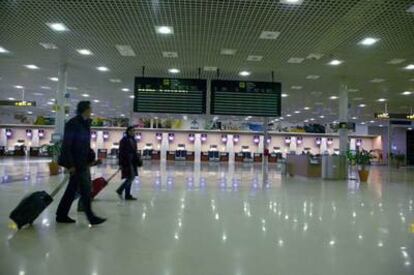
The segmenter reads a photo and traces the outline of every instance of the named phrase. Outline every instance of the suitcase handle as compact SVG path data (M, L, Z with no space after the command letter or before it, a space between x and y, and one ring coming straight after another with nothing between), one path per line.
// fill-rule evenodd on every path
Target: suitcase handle
M70 175L69 173L66 173L64 177L64 178L52 192L50 195L52 198L55 197L60 190L66 183L69 179Z
M119 169L107 179L107 183L108 183L118 174L121 169Z

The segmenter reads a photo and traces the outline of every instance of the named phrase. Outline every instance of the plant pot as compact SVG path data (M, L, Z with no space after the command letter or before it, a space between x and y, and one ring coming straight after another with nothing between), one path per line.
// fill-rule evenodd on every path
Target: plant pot
M60 168L57 162L53 162L53 161L48 164L49 165L49 169L50 173L51 176L58 175L59 173Z
M360 182L367 182L369 175L369 170L365 169L362 169L358 170L358 171Z

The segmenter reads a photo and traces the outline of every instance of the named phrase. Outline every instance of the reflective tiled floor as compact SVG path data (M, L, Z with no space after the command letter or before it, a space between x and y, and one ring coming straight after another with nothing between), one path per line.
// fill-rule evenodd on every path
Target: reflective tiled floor
M99 275L157 274L161 275L230 274L295 274L335 275L344 274L414 274L414 168L389 169L385 167L372 167L369 184L359 184L354 181L325 181L282 177L276 165L269 166L269 182L263 185L261 166L250 164L231 166L216 164L199 165L180 163L173 164L145 163L132 191L140 199L135 202L120 201L114 192L120 181L119 176L102 192L93 204L97 213L108 218L108 222L99 227L89 228L85 218L72 209L71 216L79 221L74 225L56 225L54 221L56 202L39 217L34 226L17 232L7 218L10 211L26 193L42 189L51 190L61 178L57 177L48 178L47 161L28 161L6 160L0 161L0 275L72 274ZM110 175L116 168L110 163L94 170L94 176Z

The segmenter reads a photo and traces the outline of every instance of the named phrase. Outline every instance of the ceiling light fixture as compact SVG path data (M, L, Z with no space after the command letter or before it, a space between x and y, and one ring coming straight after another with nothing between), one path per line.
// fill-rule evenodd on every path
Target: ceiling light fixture
M232 49L224 48L220 50L220 54L223 55L235 55L237 51L236 49Z
M410 95L414 92L409 91L405 91L401 94L404 95Z
M359 42L360 45L369 46L373 45L379 41L379 39L371 37L366 37L368 38L365 38Z
M273 40L277 39L280 34L280 32L276 31L262 31L259 37L259 39L264 39Z
M108 70L110 69L104 66L100 66L95 68L99 71L104 72L110 71Z
M287 93L283 93L282 92L281 97L285 98L289 96Z
M59 79L56 77L49 77L49 81L50 80L54 82L58 82Z
M101 101L97 99L94 99L93 102L95 103L99 103Z
M254 55L249 55L246 60L248 61L252 61L257 62L262 61L263 57L264 56Z
M155 26L156 33L167 35L168 34L173 34L174 32L174 31L173 27L167 26Z
M398 58L394 58L392 59L385 63L389 64L394 65L395 65L403 63L406 59Z
M55 44L51 43L41 43L43 42L39 43L42 47L48 50L54 50L58 48Z
M90 55L93 55L92 51L88 49L78 49L76 50L79 54L88 56Z
M121 83L122 82L121 79L116 79L112 78L108 80L112 83Z
M12 97L9 97L8 100L10 101L14 101L16 99Z
M136 56L135 52L134 51L130 45L115 45L116 48L121 56L128 56L132 57Z
M29 65L24 65L26 68L34 70L37 69L39 69L39 67L33 64L27 64Z
M169 51L163 51L162 54L163 57L168 58L178 58L178 54L177 52Z
M9 51L3 47L0 46L0 53L9 53Z
M168 72L173 74L177 74L180 73L180 70L176 68L170 68L172 69L168 69Z
M131 91L130 90L129 88L122 88L122 91L127 92Z
M62 23L46 23L46 25L50 28L55 31L60 32L68 31L69 29Z
M14 87L17 89L22 89L25 87L21 85L15 85Z
M283 4L298 5L302 4L303 2L303 0L280 0L280 3Z
M321 120L322 119L326 117L323 115L320 116Z
M51 90L51 87L47 86L42 86L39 88L47 90Z
M380 98L376 101L380 102L384 102L388 100L384 98Z
M134 95L130 95L129 98L134 99L136 97Z
M304 107L304 110L310 110L310 107Z
M331 60L328 64L333 66L337 66L342 64L343 62L343 61L335 59L333 60Z
M364 108L368 105L364 104L359 104L358 107L363 108Z
M404 68L404 69L409 70L414 70L414 64L410 64L405 67Z
M217 67L213 66L204 66L203 70L205 71L216 72L217 71Z
M83 96L82 97L88 98L89 96L90 98L90 95L85 93L81 95Z
M332 96L328 98L331 100L335 100L339 98L336 96Z
M251 74L249 71L248 71L243 71L239 72L240 77L241 76L245 76L243 77L248 76Z

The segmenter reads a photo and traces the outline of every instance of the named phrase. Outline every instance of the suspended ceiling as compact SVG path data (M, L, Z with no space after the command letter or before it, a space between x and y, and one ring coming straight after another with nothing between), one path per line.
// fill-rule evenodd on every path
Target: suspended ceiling
M283 90L288 96L283 98L282 107L284 119L293 122L300 122L314 118L316 122L331 122L337 119L338 100L331 100L330 96L338 96L340 84L345 84L350 88L349 99L351 106L350 118L357 122L367 122L373 119L373 113L384 110L385 102L378 102L378 98L386 98L389 112L409 112L414 105L414 70L403 69L414 62L414 13L409 11L414 1L404 0L305 0L299 5L284 4L277 0L231 0L226 1L198 0L156 0L150 1L122 0L81 0L54 0L18 1L0 1L0 46L9 52L0 54L0 99L14 98L21 99L24 91L25 100L37 100L38 108L32 109L34 113L50 114L51 106L46 103L54 97L57 84L48 78L58 76L59 63L68 63L68 85L73 103L84 98L81 94L88 94L90 100L100 100L95 105L95 113L110 116L129 115L132 110L133 77L141 75L143 65L147 76L172 76L167 69L177 68L181 71L173 77L198 78L201 67L201 78L216 78L218 73L205 71L204 67L219 67L220 79L241 79L271 81L271 72L274 71L274 80L282 82ZM46 24L55 22L63 23L70 30L63 32L52 31ZM129 45L136 56L122 56L115 45ZM174 33L167 35L156 33L155 26L172 26ZM368 36L379 39L377 43L371 46L360 45L360 41ZM277 39L260 39L262 31L274 32ZM78 54L77 49L89 49L94 55L85 56ZM333 59L343 60L343 64L336 66L327 65ZM40 43L54 44L57 49L46 49ZM26 64L36 64L40 69L32 70L26 68ZM252 73L247 77L239 77L239 72L244 70ZM110 69L106 72L97 71L97 66L105 66ZM233 50L233 55L220 54L225 49ZM413 91L411 95L401 95L405 91ZM25 89L16 89L15 85L22 85ZM0 106L0 112L8 109ZM131 92L123 92L126 87ZM365 108L357 107L365 103Z

